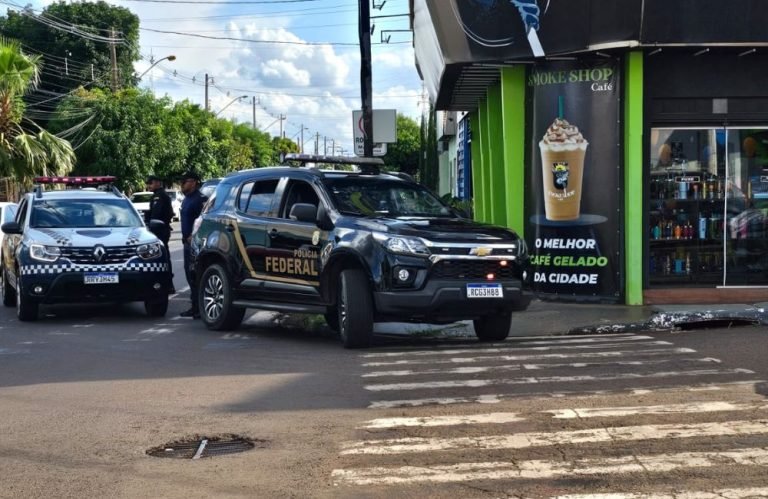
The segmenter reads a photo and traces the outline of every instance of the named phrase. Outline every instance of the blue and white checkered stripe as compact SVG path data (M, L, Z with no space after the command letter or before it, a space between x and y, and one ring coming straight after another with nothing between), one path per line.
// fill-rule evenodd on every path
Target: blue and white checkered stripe
M47 265L43 264L27 265L21 266L21 275L40 275L57 274L69 272L118 272L122 271L143 272L164 272L169 270L167 263L130 263L126 264L104 265Z

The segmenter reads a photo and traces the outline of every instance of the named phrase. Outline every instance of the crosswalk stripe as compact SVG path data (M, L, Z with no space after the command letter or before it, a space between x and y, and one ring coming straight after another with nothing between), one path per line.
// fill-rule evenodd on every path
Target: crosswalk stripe
M486 450L519 449L569 444L600 443L606 442L715 437L739 435L748 435L768 434L768 419L754 421L732 421L716 423L642 425L638 426L612 427L549 433L543 432L520 433L512 435L501 435L466 437L440 438L411 437L385 440L373 440L345 443L341 454L385 455L452 450Z
M764 409L768 409L768 401L755 403L707 402L702 402L686 404L624 407L563 409L542 411L553 415L553 419L581 419L599 417L618 417L634 415L663 414L678 414L736 411L746 411Z
M514 413L485 413L487 414L444 416L422 417L411 417L381 418L368 421L366 425L359 427L365 429L385 429L401 427L427 427L450 426L469 424L499 424L524 421L525 419Z
M374 401L369 404L368 409L387 409L409 407L416 407L432 405L446 405L471 403L488 404L499 403L503 400L522 397L557 398L573 397L586 398L602 397L608 395L626 394L637 395L647 395L672 391L684 390L692 392L719 391L736 386L753 386L768 381L756 379L729 382L709 383L684 387L657 386L641 388L628 388L613 390L594 390L590 391L568 390L525 393L520 394L514 393L506 393L488 394L471 397L435 397L412 399L384 400Z
M738 368L734 369L723 369L658 372L640 374L636 373L625 373L616 375L578 376L523 377L519 378L497 379L480 379L440 381L413 383L401 383L365 385L365 389L372 391L396 391L469 387L474 388L501 385L577 382L584 381L601 381L647 379L654 379L687 376L698 376L736 374L755 374L750 370Z
M558 496L553 499L742 499L762 497L768 497L768 488L748 488L732 489L721 489L707 492L703 491L694 491L676 492L669 494L659 494L613 493L564 495Z
M431 365L438 364L457 364L496 361L533 361L555 359L579 359L602 358L611 358L627 356L636 357L670 355L678 354L697 353L691 348L663 348L661 349L627 350L591 352L558 353L523 355L508 355L473 357L455 357L448 359L421 359L363 363L362 367L380 367L404 365L419 365L427 363Z
M597 343L578 345L546 346L537 346L529 347L518 344L511 344L502 348L449 349L443 350L438 349L430 350L401 351L393 352L378 352L361 355L362 358L381 358L434 356L466 354L491 353L504 353L513 350L549 351L560 350L596 349L603 348L623 348L627 347L627 343ZM634 343L631 346L670 346L674 344L666 341L645 341Z
M717 359L707 358L700 359L667 359L647 361L623 361L567 363L539 364L523 364L496 366L461 367L449 369L406 370L388 371L379 371L363 374L362 378L381 377L397 377L440 374L448 375L457 374L474 374L505 371L542 370L560 368L584 368L614 366L646 366L673 363L721 363Z
M717 452L695 452L649 455L633 455L614 458L580 459L576 461L552 461L540 460L505 462L484 462L443 465L362 468L333 470L332 477L336 485L387 485L425 482L442 483L482 480L533 479L626 473L664 473L680 469L734 466L768 466L768 450L756 447Z

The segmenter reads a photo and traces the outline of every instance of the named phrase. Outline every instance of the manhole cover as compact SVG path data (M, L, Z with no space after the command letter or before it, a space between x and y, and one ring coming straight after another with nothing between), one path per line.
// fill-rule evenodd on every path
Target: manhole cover
M259 447L266 447L267 440L251 439L235 435L225 435L210 437L195 437L170 443L147 450L147 454L154 457L182 459L195 459L218 456L243 452Z

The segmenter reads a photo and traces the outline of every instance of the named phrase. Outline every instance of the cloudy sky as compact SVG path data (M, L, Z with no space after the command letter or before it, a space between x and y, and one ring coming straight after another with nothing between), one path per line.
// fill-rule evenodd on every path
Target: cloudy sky
M350 154L352 150L352 111L360 108L360 56L358 44L358 0L107 0L113 4L129 9L140 17L140 51L145 59L135 64L137 75L147 70L151 63L172 54L176 61L161 61L143 77L141 85L152 89L157 96L167 95L176 100L186 99L204 106L205 74L209 74L209 102L211 110L227 118L249 123L253 120L253 98L256 97L256 125L276 137L280 133L281 115L285 116L282 125L285 136L298 142L303 131L305 153L314 152L315 138L319 135L319 152L331 154L332 145L336 145L336 153ZM421 82L416 72L410 32L408 18L408 0L372 0L373 104L374 109L396 109L399 113L418 119L425 104ZM49 0L35 0L35 9L47 4ZM389 43L382 43L382 37L389 38Z

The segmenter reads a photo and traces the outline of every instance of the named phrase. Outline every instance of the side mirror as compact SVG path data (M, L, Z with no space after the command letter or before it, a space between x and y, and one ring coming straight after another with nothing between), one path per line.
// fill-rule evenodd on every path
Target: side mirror
M6 234L21 234L22 230L21 226L16 222L9 222L5 223L0 226L0 230Z
M296 203L291 208L289 215L290 219L302 222L316 223L317 215L317 208L315 205L307 203Z

